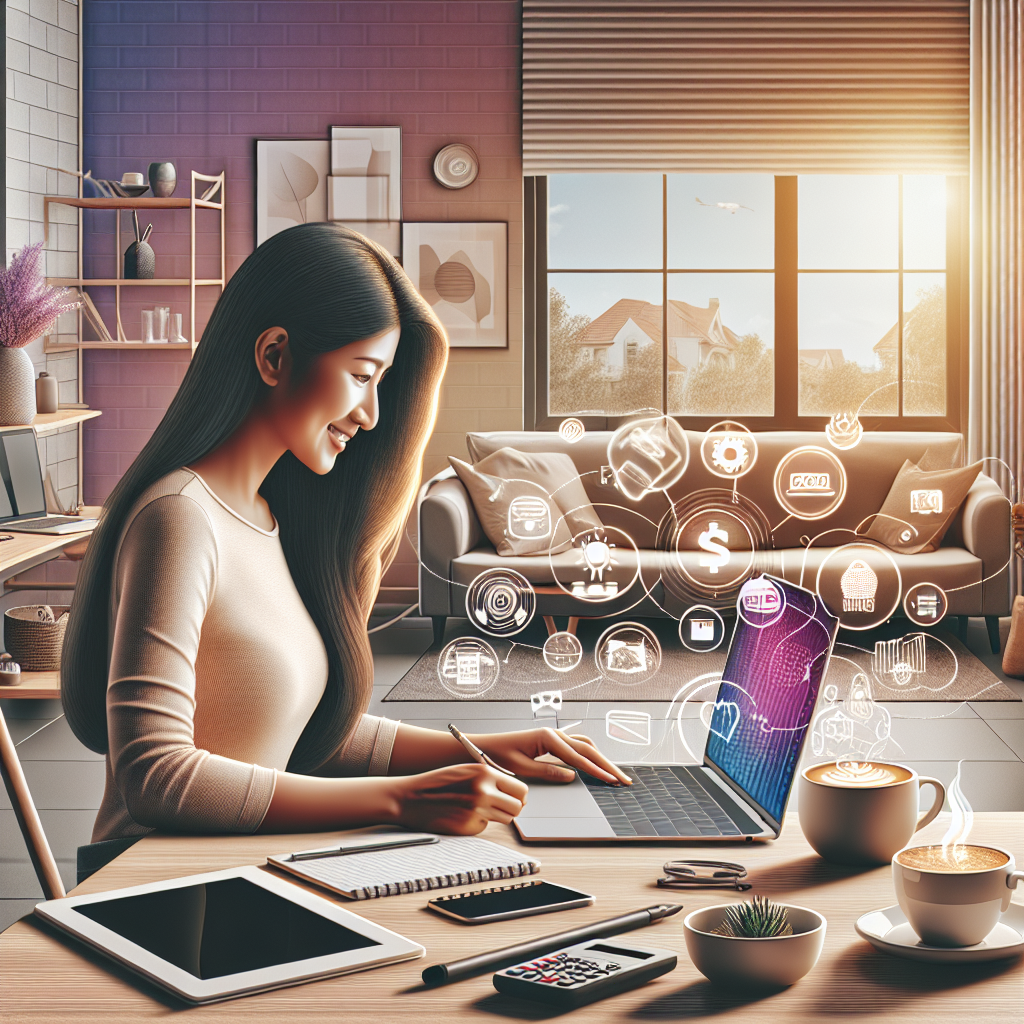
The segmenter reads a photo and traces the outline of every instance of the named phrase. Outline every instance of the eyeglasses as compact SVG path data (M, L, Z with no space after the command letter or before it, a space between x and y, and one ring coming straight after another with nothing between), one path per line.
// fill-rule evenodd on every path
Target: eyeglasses
M747 877L746 867L736 863L698 860L677 860L666 863L663 867L666 875L658 879L657 885L663 888L682 889L705 888L722 888L743 891L751 889L752 884L741 880Z

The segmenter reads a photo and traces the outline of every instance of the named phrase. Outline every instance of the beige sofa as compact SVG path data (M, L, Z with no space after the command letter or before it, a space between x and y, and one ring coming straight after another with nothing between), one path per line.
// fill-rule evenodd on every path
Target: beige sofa
M880 509L904 460L918 461L927 449L955 458L963 440L953 433L867 432L855 448L835 453L846 470L848 485L843 505L825 519L809 522L787 517L774 495L774 473L782 457L802 444L829 448L824 434L812 432L766 432L755 434L759 451L756 464L738 483L739 493L756 504L772 527L770 547L759 556L759 568L798 583L809 580L832 549L855 538L848 532ZM599 608L554 587L551 558L569 560L573 554L500 557L484 535L466 489L450 469L429 480L422 489L419 506L420 569L419 586L420 612L433 618L435 642L442 639L447 616L465 617L466 587L485 569L500 566L516 569L538 588L538 615L615 615L615 602ZM999 651L998 616L1010 614L1009 563L1011 556L1010 504L994 481L983 474L976 479L937 551L909 555L893 554L906 589L916 583L933 582L948 592L948 615L959 616L962 632L969 616L985 616L994 652ZM687 431L691 456L685 473L667 494L658 491L632 503L622 496L605 467L610 433L593 431L571 445L554 432L496 432L467 434L470 461L475 462L505 446L529 452L564 452L571 457L604 524L628 531L636 543L641 567L656 568L666 557L658 548L657 526L675 503L704 488L730 488L732 483L710 473L700 460L701 433ZM617 603L633 617L681 613L660 583L641 604L625 594ZM810 550L800 538L821 537Z

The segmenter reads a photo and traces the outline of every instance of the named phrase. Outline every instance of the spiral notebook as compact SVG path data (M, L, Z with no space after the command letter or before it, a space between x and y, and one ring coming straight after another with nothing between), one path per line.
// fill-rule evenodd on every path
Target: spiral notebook
M267 857L267 864L341 895L359 900L448 887L475 882L509 878L535 873L540 869L540 862L494 843L475 837L441 837L436 844L326 857L302 861L289 861L290 853Z

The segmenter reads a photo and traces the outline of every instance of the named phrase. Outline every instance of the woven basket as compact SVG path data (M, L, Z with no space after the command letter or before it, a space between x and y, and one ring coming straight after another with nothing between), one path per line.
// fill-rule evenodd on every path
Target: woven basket
M24 671L50 671L59 670L63 640L68 619L61 617L70 606L50 605L56 621L51 622L39 620L40 605L12 607L4 613L4 640L7 651Z

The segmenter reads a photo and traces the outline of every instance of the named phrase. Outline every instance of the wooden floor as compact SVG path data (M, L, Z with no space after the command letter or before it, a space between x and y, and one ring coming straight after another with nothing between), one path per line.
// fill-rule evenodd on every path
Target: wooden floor
M966 704L925 703L885 705L892 716L892 734L885 756L904 762L949 784L963 758L962 787L976 810L1024 810L1024 702ZM67 888L75 885L75 853L78 846L88 842L103 790L104 762L78 742L61 716L59 701L8 700L0 702L25 768L27 779ZM373 637L376 675L372 712L430 727L444 728L452 721L470 731L500 731L532 725L528 694L519 702L475 704L471 701L378 703L430 644L431 633L422 620L410 619ZM5 792L0 787L0 931L29 911L42 897ZM582 722L574 731L587 731L611 756L623 759L638 751L606 739L605 715L614 705L594 702L565 703L561 723ZM999 676L998 659L990 655L984 621L973 620L968 645ZM649 711L653 728L671 740L676 730L666 728L666 704L628 704L629 709ZM449 639L457 636L458 620L449 620ZM1006 680L1017 693L1024 694L1024 682Z

